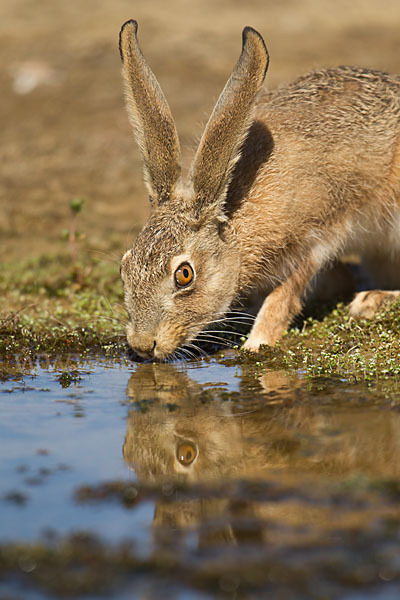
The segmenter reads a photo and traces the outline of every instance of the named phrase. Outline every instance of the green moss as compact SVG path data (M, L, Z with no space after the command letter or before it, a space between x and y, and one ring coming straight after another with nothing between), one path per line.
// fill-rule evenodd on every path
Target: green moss
M66 254L5 265L0 276L0 291L3 301L0 317L0 359L11 362L18 356L18 361L31 360L33 356L44 353L54 356L67 352L101 354L114 357L124 355L127 350L124 333L126 317L122 304L123 300L118 264L95 261L86 257L86 262L71 265L70 257ZM345 306L340 304L320 320L309 316L299 328L291 329L274 349L265 348L261 354L255 355L236 350L234 362L250 364L257 375L270 368L296 370L309 377L336 376L357 381L400 380L400 302L396 302L380 313L371 321L349 319ZM225 352L216 356L221 363L227 360Z
M124 329L125 316L122 306L122 287L119 279L118 264L88 262L71 267L68 256L63 255L6 265L0 276L0 293L3 299L0 315L0 356L3 361L11 362L17 360L21 365L35 356L46 354L53 357L62 353L100 353L109 356L116 356L126 352Z
M329 313L321 322L309 318L305 322L302 330L292 330L285 336L279 345L285 355L284 361L288 367L302 369L307 376L336 375L357 381L373 381L377 379L400 379L400 302L396 302L379 313L371 321L363 320L357 321L349 318L346 308L341 304Z
M335 377L356 382L371 382L386 380L391 384L400 382L400 302L397 301L380 312L371 320L356 321L349 318L346 306L339 304L321 320L309 316L304 322L301 328L291 328L274 348L264 347L258 355L243 351L239 352L240 362L251 366L255 374L270 369L281 369L294 370L311 379L329 377Z

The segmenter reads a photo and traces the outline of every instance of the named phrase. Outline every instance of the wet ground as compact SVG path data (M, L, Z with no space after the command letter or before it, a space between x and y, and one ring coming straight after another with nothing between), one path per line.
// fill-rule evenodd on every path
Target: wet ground
M304 378L298 373L251 368L229 352L194 362L171 364L135 364L65 358L63 363L34 366L19 377L4 375L0 390L0 598L56 598L67 595L97 598L104 594L114 598L249 598L388 599L400 597L400 565L398 551L400 540L400 386L356 385L344 379Z

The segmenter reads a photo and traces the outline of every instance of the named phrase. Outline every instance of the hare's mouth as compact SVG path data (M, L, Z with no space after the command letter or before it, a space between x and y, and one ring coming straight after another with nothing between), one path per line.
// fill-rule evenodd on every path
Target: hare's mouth
M143 346L139 346L135 343L131 343L128 337L128 342L130 349L135 354L134 358L144 362L164 362L171 358L174 352L166 352L158 348L156 340L154 340L153 345L145 347Z
M193 355L182 350L182 347L188 343L185 338L181 329L176 326L172 328L162 325L154 334L138 334L130 321L126 329L127 341L130 348L139 358L145 361L154 361L161 362L182 359L184 355L193 357Z

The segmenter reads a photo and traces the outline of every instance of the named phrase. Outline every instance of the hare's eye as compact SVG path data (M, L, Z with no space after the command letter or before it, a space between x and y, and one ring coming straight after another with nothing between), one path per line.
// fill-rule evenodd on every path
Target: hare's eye
M175 272L175 282L177 286L181 288L188 286L192 282L194 274L192 267L187 263L182 263Z
M183 442L178 446L177 451L177 458L180 463L184 466L188 466L193 463L197 455L197 450L194 444L190 442Z

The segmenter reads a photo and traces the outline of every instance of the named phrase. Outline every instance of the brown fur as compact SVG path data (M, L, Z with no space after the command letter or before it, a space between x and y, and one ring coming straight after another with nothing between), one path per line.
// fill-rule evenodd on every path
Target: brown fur
M120 51L124 66L123 71L129 115L143 159L145 180L152 202L162 202L170 197L172 190L180 175L180 150L178 137L173 119L168 105L156 79L148 67L138 46L136 37L137 25L136 21L129 21L123 26L124 34L120 36Z
M351 304L350 315L354 318L361 318L371 319L379 309L383 308L387 304L397 300L400 296L400 291L393 291L371 290L372 291L360 292Z
M179 145L170 111L154 77L143 58L136 40L137 25L130 21L122 27L120 44L127 84L128 109L143 157L146 179L153 202L153 214L122 262L126 304L129 315L128 342L140 354L162 359L189 343L215 320L221 318L233 303L255 292L266 298L245 347L256 352L261 344L274 344L301 308L301 300L312 278L344 252L359 251L376 284L390 290L400 285L400 78L376 71L350 67L327 68L301 77L291 84L269 93L261 88L269 58L260 34L249 28L244 29L242 53L206 127L186 182L179 177ZM189 288L176 289L173 270L185 261L191 264L195 275ZM355 298L351 313L363 316L362 304Z

